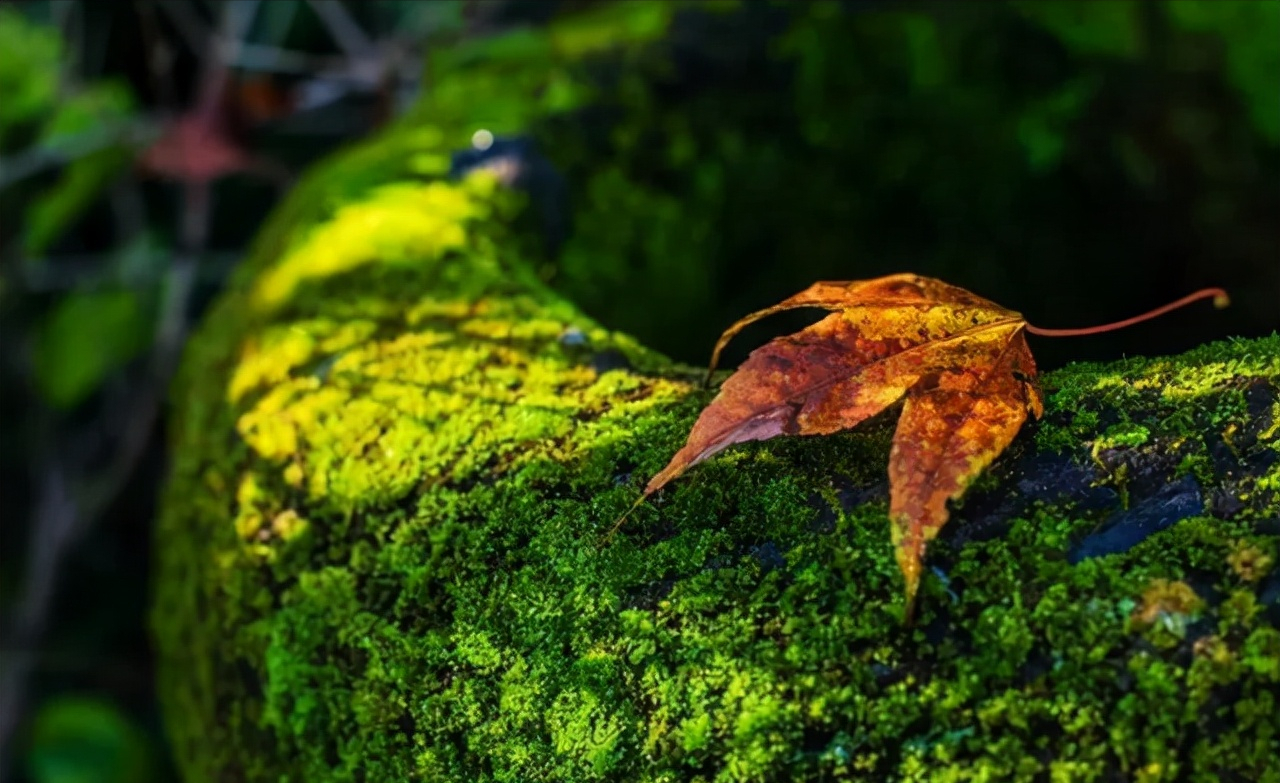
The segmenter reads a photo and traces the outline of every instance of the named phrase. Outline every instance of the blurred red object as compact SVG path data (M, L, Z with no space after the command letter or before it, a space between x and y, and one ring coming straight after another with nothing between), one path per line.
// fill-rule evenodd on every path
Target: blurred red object
M140 155L139 164L143 170L160 178L188 182L208 182L230 174L248 170L252 165L251 158L227 133L218 119L210 113L197 110L181 116L169 123L161 137Z

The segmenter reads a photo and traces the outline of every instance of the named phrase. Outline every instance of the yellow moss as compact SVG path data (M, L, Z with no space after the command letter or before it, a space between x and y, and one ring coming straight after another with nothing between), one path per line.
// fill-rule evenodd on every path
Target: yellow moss
M1249 372L1274 373L1280 366L1280 357L1258 356L1260 367L1250 369L1246 363L1239 360L1208 362L1199 365L1192 371L1185 367L1170 367L1162 374L1166 379L1160 387L1163 399L1172 402L1195 399L1217 393L1221 388L1240 376Z
M287 485L296 488L302 488L305 477L303 467L296 461L289 464L282 473L282 478Z
M228 386L227 397L229 402L236 403L248 392L254 389L274 384L288 378L293 369L310 359L316 348L316 340L312 334L300 326L292 326L288 328L268 331L259 339L249 339L245 344Z
M1276 491L1280 490L1280 469L1276 469L1264 475L1257 480L1254 486L1257 490Z
M449 321L459 321L467 317L483 315L488 308L485 302L474 303L465 301L449 300L440 300L433 298L425 298L416 304L406 309L404 316L405 323L410 326L417 326L425 321L433 319L441 319Z
M307 408L295 408L290 406L301 390L317 388L319 381L313 378L303 378L280 384L264 395L254 408L240 417L236 426L237 430L247 443L260 453L272 459L279 459L297 453L299 444L298 417L303 415Z
M1236 658L1229 646L1221 637L1214 635L1208 635L1197 640L1193 646L1193 654L1197 657L1209 662L1214 665L1224 667L1233 663Z
M242 476L236 495L236 504L241 507L255 507L262 501L270 497L270 493L263 488L254 474L249 473Z
M248 540L256 536L261 529L264 521L262 515L254 511L244 510L236 517L235 522L236 531L240 538Z
M1151 581L1143 593L1140 604L1129 617L1129 625L1132 630L1147 633L1149 638L1159 646L1172 646L1185 636L1187 623L1201 612L1204 607L1204 602L1189 585L1182 581L1159 578Z
M1273 440L1280 431L1280 401L1273 404L1271 411L1272 423L1266 430L1259 434L1259 440Z
M498 182L493 173L477 169L458 186L438 181L418 185L397 183L376 189L368 199L340 207L332 219L315 228L257 280L250 302L258 311L269 311L288 301L295 289L303 283L348 272L370 263L417 265L435 263L448 252L463 248L467 239L466 225L492 213L488 202Z
M286 542L293 539L305 532L308 527L308 522L304 519L293 509L287 509L274 516L270 524L271 533Z
M1234 546L1228 557L1228 562L1234 572L1243 582L1256 582L1265 576L1270 570L1273 563L1272 556L1257 546L1240 540Z

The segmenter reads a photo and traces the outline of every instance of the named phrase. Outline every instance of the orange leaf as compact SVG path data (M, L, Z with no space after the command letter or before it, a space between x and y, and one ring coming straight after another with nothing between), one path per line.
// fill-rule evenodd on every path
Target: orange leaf
M890 455L890 522L897 559L905 580L907 618L911 615L926 548L948 519L947 501L955 499L1012 442L1030 411L1040 418L1044 404L1026 335L1069 336L1095 334L1139 323L1202 299L1212 298L1218 309L1229 305L1225 290L1209 287L1143 314L1102 326L1049 330L1028 324L1020 314L938 280L905 273L864 281L818 283L779 304L744 317L726 330L714 348L708 381L724 346L746 326L777 311L816 306L834 313L797 333L776 339L753 352L701 414L682 449L649 482L636 506L694 465L734 444L786 435L827 434L848 429L905 398Z
M948 519L947 500L958 498L978 474L1011 443L1030 410L1038 417L1044 411L1034 363L1024 336L1027 324L1019 314L936 279L902 274L864 281L818 283L779 304L738 320L718 341L712 360L713 368L724 345L745 326L775 312L802 307L821 307L835 312L808 328L774 340L753 352L698 418L685 445L645 487L645 498L696 464L733 444L779 436L828 434L852 427L905 398L890 457L890 517L898 561L905 578L908 613L913 603L926 546Z

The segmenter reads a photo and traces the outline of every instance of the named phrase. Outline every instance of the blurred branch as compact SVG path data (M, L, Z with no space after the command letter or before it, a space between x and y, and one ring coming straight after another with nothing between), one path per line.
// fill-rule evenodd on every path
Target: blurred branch
M147 373L137 384L137 393L107 417L106 429L119 443L105 472L93 477L74 477L75 470L66 464L58 449L37 462L39 494L30 526L31 531L24 579L16 599L16 608L0 651L7 662L0 670L0 775L8 766L6 753L22 712L27 676L32 667L45 626L63 559L83 532L110 506L137 466L158 418L168 380L177 364L187 327L187 310L194 277L195 254L190 248L178 254L170 268ZM208 197L198 196L184 204L184 233L189 241L203 242L208 222Z
M113 214L115 225L119 228L122 241L126 243L142 235L146 227L146 209L141 191L135 179L116 181L110 188L108 202Z
M31 521L26 567L11 620L0 643L5 664L0 670L0 776L9 768L7 753L22 713L27 681L47 622L63 560L81 536L116 500L143 456L161 412L170 377L175 369L188 328L190 295L195 282L199 256L206 247L212 206L208 179L189 177L183 183L179 230L180 247L166 273L161 305L145 374L135 381L135 393L113 400L104 417L103 434L115 446L105 469L95 473L88 464L93 449L64 438L38 437L36 442L48 453L32 460L38 494ZM203 58L195 117L212 120L227 75L223 54L235 46L226 42L247 30L257 0L224 5L221 35L205 49L197 47ZM196 34L189 7L178 3L161 5L174 19L183 19L190 35Z
M145 366L117 388L99 394L103 411L96 426L54 434L59 423L49 411L35 418L37 453L30 461L37 496L31 511L24 572L0 640L0 776L9 768L5 757L22 718L27 682L35 666L66 559L83 536L114 505L145 455L163 410L166 392L187 335L191 294L199 278L223 277L235 256L205 257L211 214L211 180L232 171L256 173L283 184L289 174L276 164L244 152L226 132L223 113L230 68L305 75L314 93L340 96L352 92L384 93L400 79L418 77L410 51L369 38L342 4L333 0L307 0L343 56L317 56L245 40L262 6L260 0L233 0L220 4L217 28L205 21L201 5L192 0L138 1L134 3L146 51L147 74L162 104L181 116L163 126L154 118L126 124L101 125L83 134L59 139L0 162L0 188L116 144L146 147L138 161L143 171L180 182L179 246L163 273L159 283L163 295ZM135 270L159 269L160 263L113 264L102 254L25 260L15 268L19 285L28 291L72 290L118 278L125 267ZM174 60L169 26L200 61L194 107L179 114L168 75ZM110 202L118 237L141 238L147 219L134 182L113 185ZM85 7L64 1L56 6L62 31L79 42L77 57L86 63L88 38L101 34L86 27Z
M16 276L23 290L35 293L63 292L98 288L112 284L121 284L133 287L143 287L160 284L165 278L162 274L133 275L123 278L115 270L103 269L103 256L94 254L81 255L62 255L39 259L21 259ZM226 280L235 264L242 256L237 253L205 253L199 258L195 275L195 283L212 283ZM170 254L143 255L139 265L149 268L159 268L158 261L170 258Z
M140 4L149 8L159 8L164 15L169 19L190 51L199 56L205 51L205 46L210 34L208 27L194 12L188 2L169 2L147 3L145 1Z
M309 5L324 24L334 40L347 56L352 59L366 58L373 54L375 46L350 16L338 0L308 0Z
M97 151L122 143L141 148L159 137L159 125L150 119L142 119L125 122L103 123L82 133L58 138L57 144L43 144L7 158L0 158L0 190L49 168L63 165Z
M211 118L219 111L221 99L225 92L229 76L230 65L249 30L260 0L230 0L223 7L222 30L209 42L208 49L203 54L205 64L215 64L202 69L200 87L197 94L197 115Z
M81 56L81 66L78 70L78 75L83 78L102 72L107 59L109 42L115 17L111 15L106 18L100 26L96 26L91 29L92 34L89 38L87 31L83 46L83 52ZM77 3L77 18L81 27L85 29L85 18L86 14L82 3Z
M310 75L320 71L336 69L344 62L341 58L319 56L282 49L268 45L243 43L237 49L228 62L234 66L252 71L304 75Z
M84 33L83 14L76 0L51 0L49 7L51 23L67 43L66 58L62 64L64 73L76 70L77 60L83 61L84 45Z
M33 641L40 637L52 598L56 572L67 542L72 537L79 519L63 468L55 456L48 456L42 463L42 477L32 523L33 535L28 547L27 574L16 602L5 644L0 647L0 659L5 663L0 668L0 777L11 767L6 756L21 713L27 675L35 662L36 650Z
M161 32L154 5L144 0L135 0L135 6L146 53L146 72L147 78L160 104L170 106L174 104L174 92L172 83L168 77L173 55Z

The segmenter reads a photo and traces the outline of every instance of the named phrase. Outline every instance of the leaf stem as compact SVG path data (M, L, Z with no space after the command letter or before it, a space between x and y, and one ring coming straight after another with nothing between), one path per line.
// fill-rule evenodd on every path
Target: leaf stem
M1085 336L1117 330L1154 318L1199 300L1212 297L1216 308L1221 309L1229 306L1229 298L1225 290L1220 288L1205 288L1188 295L1178 300L1137 316L1111 323L1092 327L1060 329L1046 329L1027 324L1026 331L1034 335L1052 337Z

